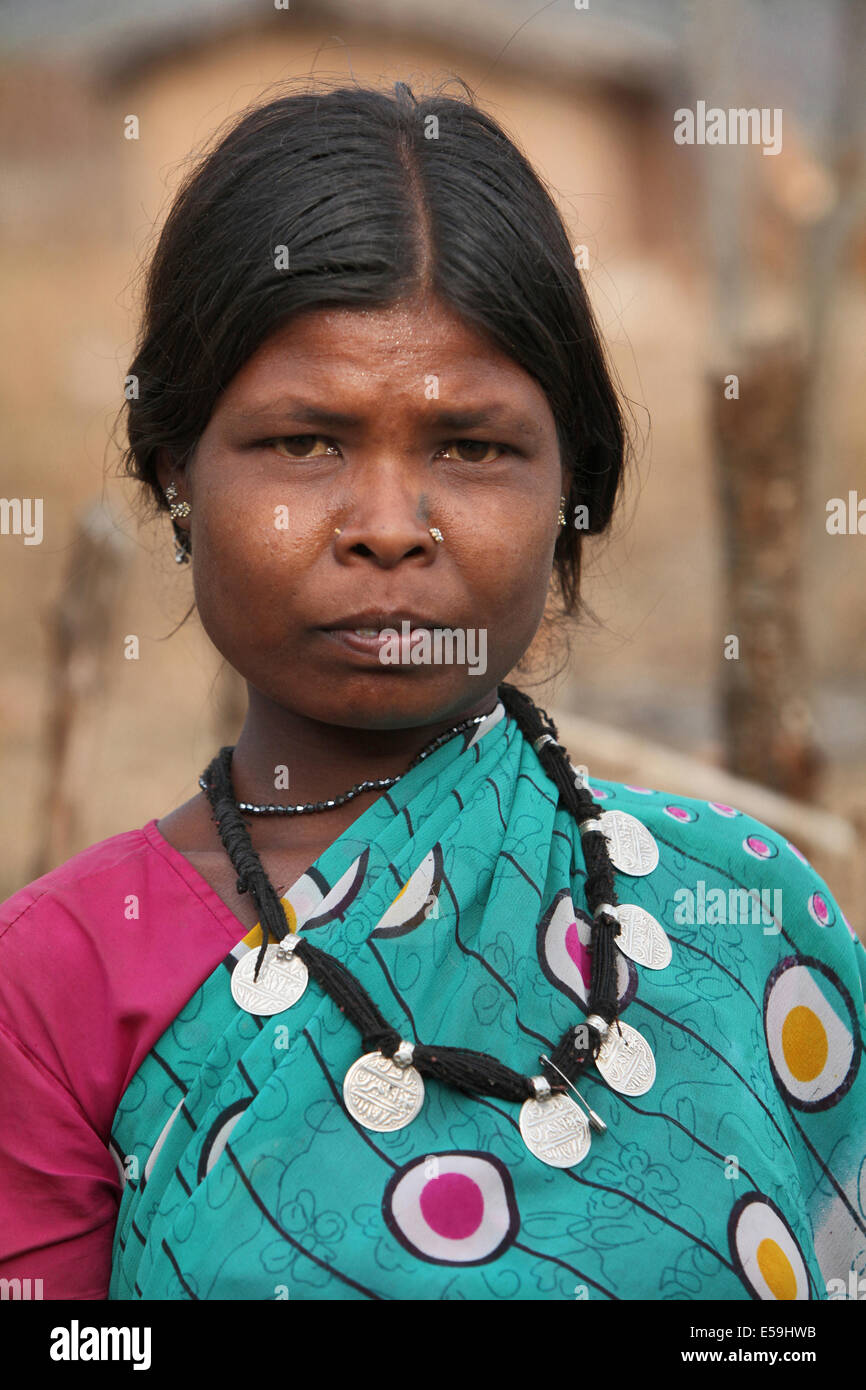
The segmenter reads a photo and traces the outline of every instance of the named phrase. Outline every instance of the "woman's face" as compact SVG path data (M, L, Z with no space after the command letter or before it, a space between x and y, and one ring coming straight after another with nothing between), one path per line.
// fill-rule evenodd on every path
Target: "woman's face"
M408 727L450 718L476 706L519 661L539 628L548 591L564 477L551 407L537 382L437 300L404 302L385 310L327 308L304 311L274 333L244 365L219 399L185 476L177 478L179 500L189 500L195 595L203 626L219 652L262 696L299 716L356 728ZM329 627L347 620L347 626L402 626L354 619L360 613L395 614L403 609L464 637L462 665L459 635L443 641L439 661L411 662L409 647L357 652ZM435 542L430 527L440 528L444 542Z

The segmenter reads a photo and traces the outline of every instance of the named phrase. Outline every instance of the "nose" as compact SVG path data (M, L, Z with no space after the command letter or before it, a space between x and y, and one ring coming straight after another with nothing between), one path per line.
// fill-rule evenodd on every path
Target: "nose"
M430 564L439 546L432 533L424 498L413 503L404 495L396 495L392 489L386 498L380 489L377 500L369 495L363 502L347 509L348 514L335 538L335 554L343 564L356 559L370 559L383 568L391 568L407 558L421 564Z
M385 526L377 528L352 524L342 529L335 539L335 548L338 559L345 562L354 557L371 558L383 568L392 568L403 559L414 558L427 562L431 561L438 545L429 532L408 525L398 526Z

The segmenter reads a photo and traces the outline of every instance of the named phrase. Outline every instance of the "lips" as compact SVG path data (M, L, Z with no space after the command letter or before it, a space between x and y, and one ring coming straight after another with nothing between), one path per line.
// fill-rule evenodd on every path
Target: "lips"
M381 663L380 654L388 642L394 640L385 631L379 630L364 634L354 629L345 628L323 629L322 634L326 641L336 644L344 650L375 659L377 664ZM380 664L383 671L403 669L400 665ZM411 630L409 637L410 648L414 638L421 633L417 628Z
M403 622L408 622L412 629L432 629L448 625L439 619L408 610L399 610L395 612L387 613L380 610L366 610L336 620L321 627L326 631L346 630L371 635L388 628L401 632Z
M402 669L402 665L382 664L380 654L395 632L402 639L404 635L404 624L408 625L408 635L410 648L416 635L423 629L431 630L447 625L433 617L408 610L387 613L380 610L368 610L340 619L321 629L326 638L338 644L342 649L373 660L384 670Z

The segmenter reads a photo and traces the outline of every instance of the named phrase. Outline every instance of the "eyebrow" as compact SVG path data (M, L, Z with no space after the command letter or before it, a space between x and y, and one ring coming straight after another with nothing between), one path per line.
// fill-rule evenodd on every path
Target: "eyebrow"
M425 424L453 431L491 426L516 431L527 437L537 439L541 434L540 424L532 416L512 409L505 405L495 403L470 410L442 410L430 415L425 415ZM268 419L274 421L288 417L294 422L321 426L334 429L351 428L363 423L361 416L336 410L294 398L284 398L258 410L239 410L234 412L240 420Z

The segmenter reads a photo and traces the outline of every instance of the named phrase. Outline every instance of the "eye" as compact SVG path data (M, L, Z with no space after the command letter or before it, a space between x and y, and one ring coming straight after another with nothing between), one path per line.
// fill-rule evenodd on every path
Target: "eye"
M310 457L321 457L334 454L338 452L336 448L325 436L312 434L281 437L266 441L275 451L285 457L300 459ZM317 441L326 445L325 449L312 453L312 447Z
M505 446L486 441L466 439L460 439L449 443L443 452L454 449L463 451L469 455L459 460L464 462L485 463L496 461L495 458L484 458L483 455L489 450L496 450L500 454L506 452Z

